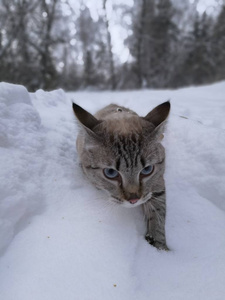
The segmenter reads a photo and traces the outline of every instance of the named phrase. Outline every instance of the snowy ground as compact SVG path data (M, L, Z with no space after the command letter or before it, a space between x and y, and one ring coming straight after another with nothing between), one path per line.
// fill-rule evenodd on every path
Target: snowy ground
M107 300L116 299L165 300L174 299L223 300L225 293L225 146L225 81L211 86L163 91L107 92L95 93L83 92L66 94L60 90L49 93L41 91L29 95L24 87L0 83L0 263L0 300ZM171 98L172 109L164 141L167 152L166 184L167 188L167 218L166 227L168 244L170 252L159 251L147 244L143 237L145 229L141 208L129 209L111 206L104 200L104 194L93 187L83 177L78 166L75 148L76 126L71 108L71 98L92 113L112 102L129 107L143 116L156 105Z

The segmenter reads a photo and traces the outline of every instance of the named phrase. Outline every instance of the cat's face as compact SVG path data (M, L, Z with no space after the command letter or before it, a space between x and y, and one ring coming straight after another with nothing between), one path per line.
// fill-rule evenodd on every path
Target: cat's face
M127 115L128 110L123 108L122 114L114 114L117 106L111 106L106 118L99 121L85 111L82 111L84 121L80 116L76 106L74 110L77 116L83 125L77 140L77 148L83 170L90 181L98 188L107 192L111 201L127 207L134 207L142 204L149 200L154 192L161 192L163 185L163 176L165 165L165 154L163 146L160 143L160 130L158 127L162 122L155 124L129 111L130 115ZM107 107L101 111L103 116L109 107ZM89 124L86 123L90 116Z

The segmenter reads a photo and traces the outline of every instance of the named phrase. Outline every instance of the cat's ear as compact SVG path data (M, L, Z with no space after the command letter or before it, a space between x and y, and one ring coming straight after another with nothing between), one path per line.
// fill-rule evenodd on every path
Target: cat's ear
M73 110L76 117L83 126L92 131L93 131L94 128L102 122L103 121L98 120L91 114L78 105L74 103L73 104Z
M156 107L145 116L144 119L152 123L155 127L155 129L150 134L155 137L153 138L159 141L162 140L163 136L163 132L165 128L165 122L169 114L170 110L170 106L171 106L169 101L168 101L161 104Z
M167 118L169 114L170 110L170 102L168 101L161 104L156 107L145 116L144 119L150 122L156 127L157 127L164 122Z

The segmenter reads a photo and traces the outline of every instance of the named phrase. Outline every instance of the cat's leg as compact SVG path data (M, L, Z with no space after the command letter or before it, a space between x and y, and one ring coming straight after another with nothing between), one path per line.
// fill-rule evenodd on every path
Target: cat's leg
M152 245L159 249L168 250L169 250L166 244L165 227L166 205L166 199L165 190L153 194L150 200L144 204L143 205L143 209L147 224L147 232L145 237L148 242Z

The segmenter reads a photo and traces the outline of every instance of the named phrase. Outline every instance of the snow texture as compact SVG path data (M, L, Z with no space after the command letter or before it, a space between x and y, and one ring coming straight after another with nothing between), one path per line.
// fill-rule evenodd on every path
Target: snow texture
M39 91L30 95L24 87L4 83L0 83L0 274L0 299L9 300L75 300L148 299L187 300L191 299L206 300L223 300L225 292L225 197L225 81L214 85L176 90L154 91L150 90L127 92L83 92L66 94L61 90L50 92ZM141 115L145 115L156 105L171 98L172 108L164 140L167 156L166 164L167 212L166 230L169 252L160 251L149 245L144 239L145 227L141 208L128 209L111 205L106 201L104 193L95 189L83 176L78 164L75 146L77 128L71 108L71 99L93 113L111 102L130 107Z

